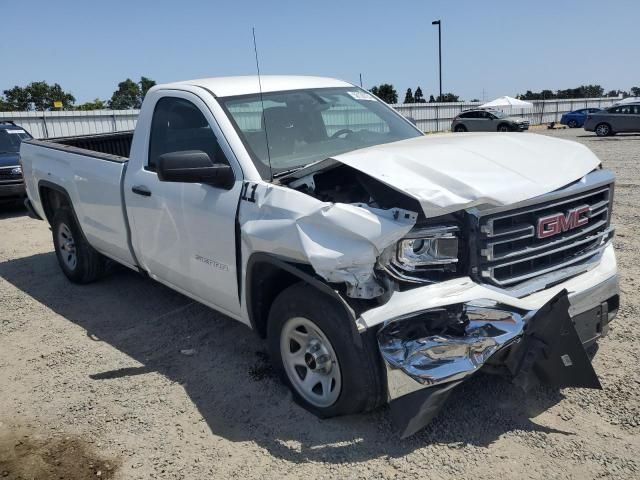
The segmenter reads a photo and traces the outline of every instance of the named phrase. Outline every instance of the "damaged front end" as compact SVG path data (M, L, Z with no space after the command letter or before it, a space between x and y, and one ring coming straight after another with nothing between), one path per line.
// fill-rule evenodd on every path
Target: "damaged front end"
M516 384L527 390L538 384L546 384L558 387L602 388L569 314L569 302L567 291L563 290L536 311L520 311L489 301L476 301L428 310L414 315L389 321L378 332L379 347L386 366L388 390L392 418L402 437L410 436L429 423L436 415L453 389L487 364L509 377Z

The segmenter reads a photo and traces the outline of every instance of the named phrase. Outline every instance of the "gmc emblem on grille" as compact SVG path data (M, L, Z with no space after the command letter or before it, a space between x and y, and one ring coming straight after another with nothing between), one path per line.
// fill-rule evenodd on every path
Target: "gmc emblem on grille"
M585 205L569 210L566 214L559 213L539 218L537 222L537 237L541 239L546 238L586 225L589 221L587 214L589 211L589 206Z

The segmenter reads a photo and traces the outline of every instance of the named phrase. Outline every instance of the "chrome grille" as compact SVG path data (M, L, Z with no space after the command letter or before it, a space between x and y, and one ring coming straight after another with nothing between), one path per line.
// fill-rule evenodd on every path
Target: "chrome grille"
M15 167L11 167L5 168L7 167L0 168L0 184L7 184L22 183L23 179L22 174L12 174L12 170L17 167L13 166Z
M556 282L571 275L578 273L575 267L587 262L601 252L614 233L610 226L610 213L612 198L612 188L610 184L581 193L513 210L480 217L480 226L478 252L479 263L478 269L483 281L505 288L511 288L545 274L556 272L553 278ZM552 215L563 214L580 207L589 208L583 216L589 219L586 224L547 238L538 238L537 231L538 219Z

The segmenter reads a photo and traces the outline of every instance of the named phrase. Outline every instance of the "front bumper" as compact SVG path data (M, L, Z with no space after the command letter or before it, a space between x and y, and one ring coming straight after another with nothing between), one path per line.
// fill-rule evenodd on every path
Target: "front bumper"
M540 383L564 386L600 387L584 347L591 345L607 332L607 325L615 316L618 306L618 281L613 254L611 249L603 258L599 267L551 289L508 303L482 287L472 287L473 294L464 294L460 291L446 295L444 304L433 306L424 298L421 308L412 304L413 312L405 312L385 322L378 332L378 344L386 367L388 394L393 420L403 436L411 435L424 426L435 416L453 388L483 367L504 374L526 389Z
M3 199L19 197L24 197L26 194L25 185L23 181L18 183L0 183L0 199Z

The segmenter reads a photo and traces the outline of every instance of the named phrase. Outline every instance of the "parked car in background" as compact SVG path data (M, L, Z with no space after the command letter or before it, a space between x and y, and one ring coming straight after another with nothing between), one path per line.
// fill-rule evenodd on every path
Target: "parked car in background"
M32 137L26 130L10 121L0 121L0 202L12 201L19 200L26 196L19 152L21 142L26 139L31 139Z
M616 133L633 132L640 132L640 102L613 106L608 108L588 115L584 125L585 131L595 131L598 136L604 136L615 135Z
M587 119L587 115L600 111L600 108L586 108L564 113L561 117L560 124L566 125L570 128L582 127Z
M521 118L509 116L503 112L497 110L477 109L473 109L462 112L454 118L451 127L451 131L456 132L469 132L476 131L491 132L498 131L503 132L528 130L529 126L529 121Z

